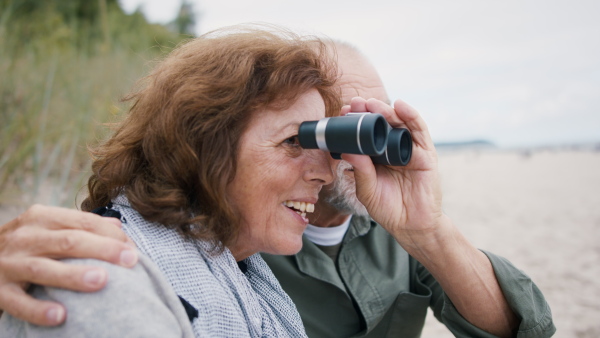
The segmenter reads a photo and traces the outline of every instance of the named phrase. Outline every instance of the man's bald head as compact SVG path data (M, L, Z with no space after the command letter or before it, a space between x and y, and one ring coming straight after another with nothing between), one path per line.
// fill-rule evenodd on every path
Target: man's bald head
M362 97L366 99L373 98L383 101L389 104L390 102L380 77L374 67L363 53L349 43L340 41L333 41L329 43L333 50L334 56L337 60L340 77L339 83L341 87L343 98L343 103L349 105L351 98L358 96Z

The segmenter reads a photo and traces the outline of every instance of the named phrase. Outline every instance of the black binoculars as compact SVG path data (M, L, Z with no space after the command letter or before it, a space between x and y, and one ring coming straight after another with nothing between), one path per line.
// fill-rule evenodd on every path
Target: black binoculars
M344 116L326 118L316 121L308 121L301 123L298 133L299 145L306 149L319 149L330 152L333 158L340 159L342 153L369 155L375 164L383 164L397 166L404 166L409 163L412 152L412 138L407 128L392 128L382 115L369 113L349 113Z

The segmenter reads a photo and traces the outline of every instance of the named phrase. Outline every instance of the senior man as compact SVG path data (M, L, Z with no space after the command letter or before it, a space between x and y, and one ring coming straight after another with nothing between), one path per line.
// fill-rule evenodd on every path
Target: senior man
M418 337L422 330L428 307L456 336L479 337L494 336L549 337L555 332L548 304L531 280L505 260L490 253L483 253L472 246L441 211L441 195L437 173L435 152L425 124L414 110L401 101L391 107L379 76L367 59L347 44L336 43L341 76L340 83L347 111L369 111L405 117L404 123L413 133L416 147L422 147L428 156L413 159L410 167L404 169L404 190L398 199L400 226L385 216L395 213L378 209L373 190L385 189L385 180L378 185L358 186L358 194L373 216L357 198L354 175L366 177L375 175L373 164L363 157L343 155L348 162L331 161L337 172L337 183L323 190L304 236L304 248L295 256L263 256L298 307L309 336L326 337L371 336ZM91 257L126 266L135 265L136 254L127 244L127 238L113 225L115 221L72 210L37 206L0 228L0 307L18 317L42 325L55 325L65 320L65 309L60 305L32 299L21 290L26 283L36 283L84 291L96 291L108 282L105 272L92 267L66 266L45 257ZM410 195L412 201L402 200Z
M305 232L302 251L293 256L281 256L263 255L284 289L298 306L309 337L343 337L358 336L381 337L420 337L428 307L432 308L436 318L446 325L455 336L478 337L508 336L529 337L549 337L555 332L549 307L540 291L529 278L503 258L477 250L464 238L448 218L441 214L441 222L436 222L437 239L429 234L430 230L409 224L403 229L380 226L370 218L366 208L356 197L354 172L349 162L333 163L337 176L335 183L323 188L314 213L309 215L310 224ZM370 108L369 101L351 98L358 96L390 103L381 80L375 69L359 51L346 43L336 43L343 99L355 112ZM404 186L421 179L434 181L426 189L439 189L436 168L431 168L430 176L423 177L423 163L414 163L405 170ZM418 135L426 132L426 126L418 119L409 125L418 146L429 147L430 159L416 158L412 161L430 160L435 166L435 152L428 136ZM425 222L429 213L442 212L437 208L422 210L409 206L405 210L418 214L409 216ZM405 193L413 199L427 199L431 195L442 198L437 190ZM395 103L396 110L409 110L413 109L400 102ZM413 202L398 201L399 208ZM431 203L422 203L419 207L429 208Z

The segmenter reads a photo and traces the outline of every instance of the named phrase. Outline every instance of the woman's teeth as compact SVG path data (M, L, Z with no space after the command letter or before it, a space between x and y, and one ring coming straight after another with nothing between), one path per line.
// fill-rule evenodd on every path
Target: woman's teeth
M314 204L305 202L293 201L289 200L282 203L285 206L295 209L296 213L302 216L302 217L306 217L306 213L310 213L314 212Z

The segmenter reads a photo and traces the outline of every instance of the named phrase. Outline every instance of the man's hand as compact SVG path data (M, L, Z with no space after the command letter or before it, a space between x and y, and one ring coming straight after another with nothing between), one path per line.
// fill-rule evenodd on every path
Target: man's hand
M357 197L365 206L373 219L383 226L407 249L414 246L417 239L434 231L443 216L442 207L442 194L437 165L437 155L426 124L417 111L402 101L396 101L393 107L381 101L374 99L366 100L358 97L352 99L351 104L343 108L342 114L349 112L369 112L382 114L392 127L409 129L413 139L413 148L411 161L406 167L386 166L382 165L374 166L368 156L344 154L343 158L353 165L356 182Z
M393 107L374 99L353 98L350 106L343 107L342 114L349 112L369 112L382 114L392 127L401 127L410 129L413 139L413 151L410 163L404 167L379 165L375 166L368 156L345 154L341 156L354 166L357 198L364 204L372 218L388 231L408 253L424 265L439 283L461 315L474 325L497 336L511 336L519 324L519 320L509 307L499 285L490 262L486 255L474 247L458 230L442 210L442 194L437 165L437 155L425 122L414 109L400 100L396 101Z
M105 286L108 277L105 269L65 264L56 260L62 258L93 258L132 268L137 262L137 252L133 243L120 228L122 223L117 218L101 217L91 213L61 208L34 205L21 215L0 227L0 308L15 317L38 325L53 326L62 323L66 317L66 311L61 304L36 300L24 292L31 283L83 292L97 291Z

